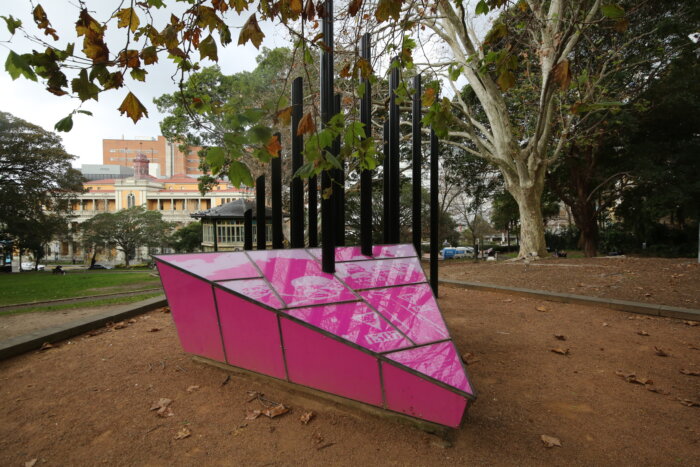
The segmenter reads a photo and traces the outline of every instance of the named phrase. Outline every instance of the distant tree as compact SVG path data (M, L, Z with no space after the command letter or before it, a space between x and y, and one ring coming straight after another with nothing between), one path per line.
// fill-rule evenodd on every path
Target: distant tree
M60 136L5 112L0 112L0 231L3 237L13 239L20 252L31 251L36 261L42 257L46 244L56 235L67 229L65 219L69 212L69 201L71 196L83 190L82 184L83 178L79 171L71 167L71 161L76 158L64 150Z
M200 251L203 237L202 223L197 221L189 223L188 225L176 230L169 238L168 241L169 245L178 253L193 252Z
M112 213L102 213L83 223L82 227L84 242L88 245L92 246L93 252L92 266L94 262L97 249L101 247L113 247L123 252L125 257L125 265L129 266L131 260L139 247L155 247L164 245L173 225L162 220L162 214L157 211L147 211L142 205Z

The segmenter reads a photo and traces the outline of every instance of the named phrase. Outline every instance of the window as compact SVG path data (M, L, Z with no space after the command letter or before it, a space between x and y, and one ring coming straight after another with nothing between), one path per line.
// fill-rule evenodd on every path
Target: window
M131 208L135 206L135 198L133 194L131 192L127 197L127 204L128 208Z

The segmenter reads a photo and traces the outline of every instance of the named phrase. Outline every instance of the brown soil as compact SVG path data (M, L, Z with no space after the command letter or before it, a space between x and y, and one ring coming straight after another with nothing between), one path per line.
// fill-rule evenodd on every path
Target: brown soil
M700 402L700 377L683 374L679 370L700 371L700 327L669 319L640 316L599 308L542 302L533 299L443 287L440 304L460 351L476 355L468 370L480 395L462 429L453 432L451 448L439 438L399 423L274 387L247 377L234 376L225 386L226 372L195 363L181 350L170 315L156 311L136 319L126 327L90 337L82 336L42 352L34 352L0 363L0 465L18 465L38 458L37 465L472 465L697 465L700 448L700 408L683 405L678 398ZM290 405L292 412L273 419L244 420L248 410L261 408L258 400L248 401L247 391L262 391L267 399ZM171 398L173 416L161 418L148 409L162 397ZM634 384L615 374L617 370L653 380L653 384ZM562 447L545 448L540 438L542 434L560 438ZM316 415L306 426L298 418L309 410ZM192 435L176 441L175 436L185 426ZM569 349L567 357L551 352L553 348ZM656 356L655 346L670 356ZM566 341L556 340L554 334L566 335Z
M690 308L700 308L700 265L697 260L623 257L602 257L585 259L549 258L530 263L506 261L482 261L477 263L467 260L451 260L440 263L440 277L466 281L600 297Z

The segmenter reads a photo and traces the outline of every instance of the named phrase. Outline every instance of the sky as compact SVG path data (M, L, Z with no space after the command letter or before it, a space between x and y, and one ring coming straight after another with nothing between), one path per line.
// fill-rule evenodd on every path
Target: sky
M125 77L125 88L100 94L99 103L92 100L84 102L81 108L92 112L93 116L75 114L72 132L60 133L67 151L78 157L72 164L78 168L81 164L102 164L102 139L124 139L151 138L160 135L159 123L164 116L157 111L153 98L176 91L177 87L171 76L175 71L175 66L164 56L160 56L159 63L146 67L148 74L145 84ZM19 31L12 38L5 26L5 21L0 21L0 83L0 109L53 132L56 122L65 117L80 105L80 100L66 96L55 96L47 91L40 82L34 82L21 77L14 81L4 70L4 64L10 49L21 55L39 47L27 41ZM236 46L238 31L249 15L245 14L242 18L233 13L227 16L227 23L232 30L233 43L225 48L219 48L219 65L225 75L255 69L258 51L249 43L245 46ZM45 0L42 4L49 20L60 36L59 47L64 48L67 42L76 42L76 50L82 49L82 39L76 37L74 24L78 17L79 10L77 3L67 0ZM32 8L27 0L1 0L0 5L0 16L10 16L21 20L30 32L36 30L32 15ZM120 115L117 109L129 91L133 92L147 108L149 117L143 118L135 124L128 117ZM266 36L261 46L270 48L292 46L282 29L273 25L259 23ZM91 15L99 21L107 19L120 2L115 0L87 1ZM112 52L117 50L121 42L125 29L117 29L115 20L108 28L106 42ZM166 0L166 4L174 8L157 10L154 16L157 25L162 25L171 12L180 13L185 9L173 0ZM214 62L204 60L202 66L212 66ZM110 43L110 38L118 40ZM47 37L48 42L55 42Z

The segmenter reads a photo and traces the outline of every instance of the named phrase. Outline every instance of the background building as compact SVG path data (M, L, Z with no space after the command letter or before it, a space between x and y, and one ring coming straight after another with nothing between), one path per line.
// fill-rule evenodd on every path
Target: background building
M171 177L177 174L195 178L202 174L199 168L199 160L198 151L203 148L196 146L189 147L186 152L181 151L177 142L167 141L165 137L159 136L154 138L138 139L103 139L103 164L124 166L129 168L133 167L133 160L140 154L144 154L149 160L149 174L156 177Z

